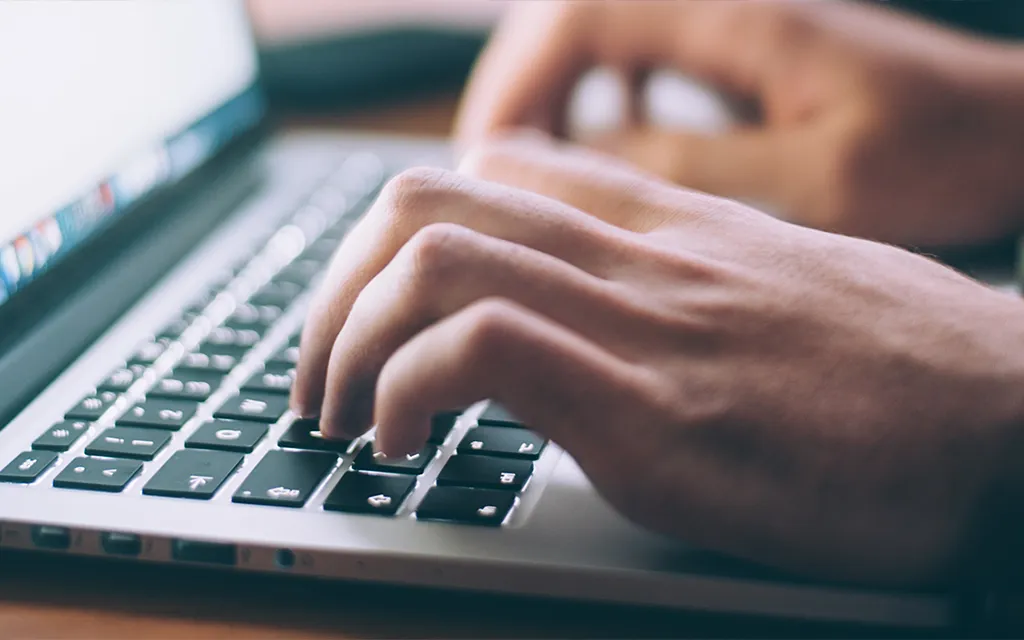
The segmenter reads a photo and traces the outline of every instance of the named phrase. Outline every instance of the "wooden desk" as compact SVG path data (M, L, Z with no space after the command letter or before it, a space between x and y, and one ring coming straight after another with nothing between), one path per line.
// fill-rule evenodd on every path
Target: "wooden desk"
M232 636L249 639L273 638L502 637L508 638L633 637L773 637L866 635L866 631L796 623L770 622L604 606L597 606L379 586L316 582L172 567L158 567L48 555L5 553L0 556L0 638L135 638L200 639ZM361 127L385 132L446 135L456 103L452 97L416 105L376 110L371 114L305 121L301 125Z

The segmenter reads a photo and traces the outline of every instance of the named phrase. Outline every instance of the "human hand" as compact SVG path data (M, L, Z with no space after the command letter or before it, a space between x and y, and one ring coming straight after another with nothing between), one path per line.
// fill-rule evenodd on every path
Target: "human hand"
M601 156L520 139L468 157L463 175L430 169L415 169L396 178L342 244L305 325L293 404L305 416L320 416L324 434L352 438L377 423L376 446L390 456L418 450L427 438L431 415L492 397L571 454L605 498L633 521L692 543L786 568L835 577L898 582L939 576L956 563L1000 469L1018 469L1019 446L1009 446L1024 413L1024 315L1021 303L925 258L891 247L791 225L729 201L680 189Z
M719 134L660 130L634 117L629 126L588 142L683 185L720 195L756 202L793 221L832 231L906 245L933 247L982 243L1020 231L1024 217L1024 50L971 39L883 9L849 2L736 1L732 2L516 2L474 70L458 120L457 139L468 146L510 127L533 126L552 133L563 132L567 103L577 80L594 65L618 68L634 88L650 69L671 67L712 85L738 101L752 104L760 115L755 121Z

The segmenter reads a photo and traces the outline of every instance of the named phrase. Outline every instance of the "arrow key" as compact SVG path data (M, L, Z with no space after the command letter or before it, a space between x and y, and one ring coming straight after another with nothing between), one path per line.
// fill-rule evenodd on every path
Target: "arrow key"
M70 462L54 480L54 487L111 492L116 493L121 492L128 483L140 470L143 466L141 462L129 460L110 460L82 457Z
M325 510L390 516L395 514L402 503L411 492L415 484L415 478L410 477L374 475L353 472L344 474L323 504Z
M236 453L188 449L176 452L150 480L141 491L146 495L205 500L211 499L228 477L236 470L243 460L243 456Z

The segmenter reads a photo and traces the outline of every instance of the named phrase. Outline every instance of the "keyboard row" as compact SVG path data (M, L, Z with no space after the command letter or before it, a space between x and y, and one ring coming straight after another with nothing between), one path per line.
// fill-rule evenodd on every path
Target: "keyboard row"
M497 525L503 522L532 475L534 463L547 443L513 419L498 406L491 406L461 440L456 453L445 462L433 486L415 512L418 519ZM277 440L277 448L268 451L231 496L234 503L300 508L337 467L343 455L354 452L357 442L323 439L315 422L298 420ZM264 422L217 419L200 425L185 443L185 449L174 452L142 488L143 495L200 500L211 500L269 432L269 425ZM364 443L323 504L324 510L395 515L452 431L459 413L441 414L433 419L430 441L420 452L394 460L374 452L371 443ZM53 487L119 493L170 440L169 430L138 427L113 427L101 433L85 449L86 456L70 460L53 480ZM80 421L67 421L50 429L34 445L33 450L19 455L0 471L0 482L33 483L68 449L63 431L83 435L90 425ZM51 438L62 438L58 445Z

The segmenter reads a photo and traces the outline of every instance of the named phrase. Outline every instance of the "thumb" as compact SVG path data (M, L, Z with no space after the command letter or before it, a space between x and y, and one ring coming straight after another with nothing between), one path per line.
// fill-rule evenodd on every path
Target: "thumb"
M617 156L645 170L685 187L723 197L747 200L775 207L789 208L797 205L812 178L809 171L814 161L812 145L805 143L801 134L792 131L778 132L762 129L746 129L710 134L649 128L637 128L606 133L586 141L588 145Z

